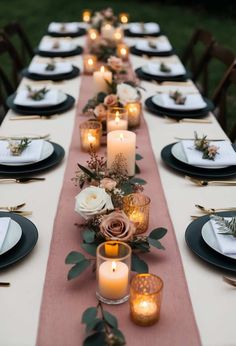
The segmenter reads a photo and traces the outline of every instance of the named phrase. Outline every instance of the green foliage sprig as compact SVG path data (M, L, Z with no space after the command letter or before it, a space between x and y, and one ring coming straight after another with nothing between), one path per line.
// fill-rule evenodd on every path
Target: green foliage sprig
M208 139L207 141L207 136L205 135L204 134L202 138L199 138L196 132L194 132L194 136L195 138L194 142L195 148L203 153L202 158L205 159L211 160L215 160L216 155L219 154L218 151L219 148L214 145L210 145L210 141Z
M46 88L45 87L38 90L33 90L28 84L27 88L28 92L28 98L30 98L36 101L39 101L45 98L46 93L50 90Z
M221 217L217 215L211 215L211 218L215 221L218 226L219 224L219 230L223 232L217 232L220 234L227 235L231 235L236 238L236 217L234 217L230 220L227 220L223 217Z

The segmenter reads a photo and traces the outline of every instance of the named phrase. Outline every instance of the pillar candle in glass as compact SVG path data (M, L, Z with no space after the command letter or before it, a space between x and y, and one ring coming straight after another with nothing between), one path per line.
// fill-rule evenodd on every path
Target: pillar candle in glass
M91 149L97 151L100 147L102 129L102 125L99 121L95 121L91 120L93 121L87 121L81 124L80 127L80 137L81 149L84 151L89 152Z
M128 128L128 124L127 111L125 108L119 107L110 107L107 112L107 132L110 132L116 130L127 130Z
M104 25L101 28L101 35L104 39L113 40L113 37L115 29L111 24L108 23Z
M130 101L129 103L128 101L125 107L127 109L128 115L128 125L131 129L133 127L137 127L140 125L140 121L141 111L142 107L141 102L137 101Z
M88 37L89 45L91 45L97 41L99 37L99 33L98 30L91 28L88 31Z
M112 131L108 133L107 138L107 165L108 169L112 167L113 164L117 159L120 156L124 158L124 163L125 173L132 177L135 173L135 159L136 139L136 135L134 132L122 130L115 130L117 131Z
M113 38L117 44L118 43L119 43L123 41L124 36L123 29L121 27L117 27L116 29L115 27Z
M92 74L96 69L97 59L95 55L85 54L83 57L84 74Z
M91 18L91 11L87 9L85 9L84 11L83 9L82 16L83 22L88 23L90 22Z
M124 196L123 201L123 209L126 214L129 218L130 220L134 222L136 226L136 230L135 234L140 234L146 232L148 228L149 222L149 217L150 199L149 197L141 193L133 193L128 195Z
M129 296L129 281L131 262L131 255L132 251L129 245L123 242L108 241L103 243L98 246L97 251L96 261L97 275L97 290L96 295L99 300L105 303L110 304L120 304L128 300ZM116 246L116 251L112 252L108 251L109 247L109 242L111 246Z
M93 73L94 95L100 92L105 92L106 94L109 90L109 87L107 83L112 83L112 72L106 70L104 66L101 66L100 70Z
M130 297L130 312L131 318L137 325L144 326L148 326L152 325L158 321L160 317L160 313L162 297L163 286L163 282L161 278L153 274L138 274L131 280Z
M117 53L118 57L120 57L123 61L127 61L129 56L129 48L126 44L122 43L119 43L117 46Z
M129 21L129 14L127 13L120 13L119 15L119 19L122 24L127 24Z

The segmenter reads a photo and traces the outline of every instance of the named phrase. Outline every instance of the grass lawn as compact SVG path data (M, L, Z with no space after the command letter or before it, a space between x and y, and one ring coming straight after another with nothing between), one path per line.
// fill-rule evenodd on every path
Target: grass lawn
M205 11L200 11L182 6L161 5L155 2L126 0L127 1L118 0L112 1L100 0L91 1L56 0L41 0L37 1L27 0L0 0L0 13L5 15L0 15L0 26L1 26L12 20L17 20L21 22L35 47L40 39L45 33L48 23L52 21L76 21L81 20L81 9L88 8L96 10L107 7L111 4L116 13L123 11L130 12L131 21L155 21L159 23L162 28L180 55L182 50L195 28L200 26L205 28L212 32L219 43L235 51L236 54L236 41L235 37L236 29L236 21L231 18L223 17L219 18ZM229 107L231 120L236 118L236 101L235 90L231 90L230 103ZM214 72L211 88L213 89L219 73L217 68ZM233 112L231 109L233 104Z

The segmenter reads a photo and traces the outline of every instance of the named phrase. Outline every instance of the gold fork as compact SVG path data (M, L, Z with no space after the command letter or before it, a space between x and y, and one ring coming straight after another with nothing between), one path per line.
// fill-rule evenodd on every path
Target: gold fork
M7 210L11 212L11 211L15 211L19 209L20 209L26 205L26 203L24 203L14 206L0 206L0 209L3 210Z
M199 119L183 118L181 119L171 118L167 116L164 116L164 118L171 122L176 123L212 123L212 120L208 119Z
M201 212L209 214L215 213L219 211L236 211L236 207L220 208L206 208L200 205L196 204L195 207L198 208Z
M8 119L10 120L26 120L43 119L52 119L58 116L58 114L54 114L52 115L37 115L21 116L13 116Z
M223 281L224 281L230 285L236 287L236 280L225 276L223 276Z
M211 180L213 181L202 180L194 178L187 176L184 177L188 180L189 180L195 184L195 185L200 186L206 186L210 185L221 186L227 185L236 186L236 180L215 180L217 181Z

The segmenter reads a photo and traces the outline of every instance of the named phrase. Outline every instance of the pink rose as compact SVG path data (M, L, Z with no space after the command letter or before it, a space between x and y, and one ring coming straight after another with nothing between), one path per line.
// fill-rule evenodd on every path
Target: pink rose
M111 94L107 96L106 96L104 100L104 104L109 107L110 106L115 106L118 102L118 98L115 94Z
M95 107L94 112L95 116L101 121L106 119L107 114L107 110L105 106L101 103Z
M112 56L107 60L108 66L110 66L112 70L117 71L121 71L123 68L123 63L122 59L114 56Z
M135 232L135 226L129 219L126 214L122 211L115 211L111 213L103 216L102 221L100 225L100 232L105 239L108 240L116 240L127 241L131 240Z
M100 187L103 188L104 188L109 191L110 191L115 188L117 184L116 181L112 180L114 179L108 178L103 178L100 183Z

